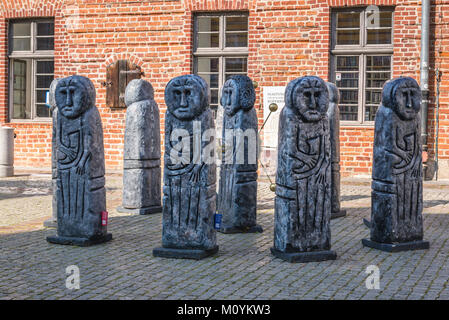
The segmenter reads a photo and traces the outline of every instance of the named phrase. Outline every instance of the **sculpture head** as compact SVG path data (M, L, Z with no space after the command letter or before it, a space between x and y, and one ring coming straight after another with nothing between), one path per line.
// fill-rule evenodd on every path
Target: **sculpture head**
M416 80L410 77L402 77L385 82L382 93L382 104L386 107L392 109L398 116L401 120L410 120L415 119L421 107L421 90Z
M142 79L135 79L130 81L127 86L125 92L125 103L127 107L136 102L146 100L150 100L154 99L154 90L152 86L149 82Z
M253 108L255 100L255 92L252 80L248 76L242 75L235 75L226 81L222 89L222 93L220 102L224 109L227 115L232 116L240 109L247 111Z
M287 86L285 93L285 106L292 109L296 113L306 122L316 122L321 120L325 115L327 111L329 102L329 93L325 82L321 78L314 76L307 76L298 78L290 82Z
M56 86L55 99L58 110L64 117L72 119L78 117L95 105L95 88L91 80L85 77L77 75L73 75L59 80Z
M339 99L340 99L339 95L339 91L336 85L330 82L326 82L326 84L329 94L329 102L337 104L339 103Z
M60 79L58 78L53 79L53 80L50 85L49 92L49 101L48 103L50 107L50 109L53 113L53 110L57 107L55 94L57 85Z
M181 120L191 120L201 114L209 106L208 86L204 79L196 75L182 75L184 76L179 76L170 80L165 89L165 102L169 111L177 118Z

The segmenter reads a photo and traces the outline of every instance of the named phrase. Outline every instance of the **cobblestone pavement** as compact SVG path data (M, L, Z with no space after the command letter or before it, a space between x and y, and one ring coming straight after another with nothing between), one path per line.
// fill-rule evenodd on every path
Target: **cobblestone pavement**
M363 247L360 239L370 236L361 219L370 215L370 189L368 180L360 181L343 179L342 184L342 206L348 210L348 217L332 221L332 249L338 253L337 260L317 263L291 264L275 258L270 253L273 236L273 195L269 190L269 183L261 181L259 191L259 222L264 228L263 234L228 235L218 234L219 252L216 256L199 261L156 258L152 256L152 249L161 244L161 214L142 216L117 213L115 209L121 202L121 176L107 175L107 194L110 223L109 229L114 239L109 243L85 248L55 245L46 242L45 237L56 231L42 227L42 222L51 216L50 174L20 174L12 178L0 178L0 299L367 299L449 299L449 249L448 245L449 233L449 185L425 183L424 215L425 237L432 244L429 250L390 254ZM380 290L367 290L365 283L368 275L365 271L370 264L380 267ZM71 265L80 267L80 290L66 289L66 267Z

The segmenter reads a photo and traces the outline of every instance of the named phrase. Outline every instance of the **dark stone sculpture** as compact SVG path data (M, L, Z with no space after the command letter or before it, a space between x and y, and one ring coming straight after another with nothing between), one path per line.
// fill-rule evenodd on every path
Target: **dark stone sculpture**
M142 79L134 79L128 85L125 92L125 104L127 105L125 135L124 140L124 159L123 192L122 207L117 208L117 211L144 214L158 213L162 211L161 202L161 178L160 159L161 155L160 144L160 132L159 109L157 104L154 100L154 93L153 88L150 83Z
M320 77L308 76L293 80L288 85L285 92L285 106L280 114L279 132L278 165L276 179L274 246L271 250L272 254L279 258L292 262L306 262L336 259L336 253L330 250L331 242L330 224L331 208L331 148L329 126L327 115L329 100L329 94L325 83Z
M339 102L339 89L332 83L328 82L326 83L329 93L329 107L327 113L330 129L331 151L331 171L332 181L331 186L332 190L331 211L331 219L333 219L346 216L346 210L341 210L340 201L340 142L339 138L340 130L340 113L338 104Z
M222 90L221 103L224 108L223 127L223 135L224 147L222 153L222 164L220 170L220 180L218 198L218 212L222 217L220 232L227 233L263 232L262 227L256 224L257 199L257 175L258 161L257 157L258 139L258 121L256 112L254 108L255 94L253 83L249 77L242 75L237 75L230 78L224 85Z
M165 142L164 167L162 247L153 249L153 255L159 257L201 259L214 254L218 251L214 226L214 217L216 209L216 181L215 142L213 138L215 134L213 115L209 107L208 89L207 84L201 77L194 75L184 75L172 79L165 88L165 100L167 107L165 118Z
M52 82L49 89L49 104L51 109L52 115L52 152L51 156L52 170L52 217L44 222L44 227L57 228L57 145L56 140L57 118L58 110L56 105L55 94L56 87L59 79L55 78Z
M57 220L58 224L57 235L47 237L47 241L53 243L86 246L108 241L112 239L112 235L107 233L107 226L102 222L103 212L106 212L105 170L103 138L103 131L100 115L95 105L95 89L93 84L88 78L76 75L58 80L55 97L58 110L57 117L56 139L57 157Z
M423 196L422 147L420 136L420 123L421 92L417 83L413 78L401 77L385 83L382 94L382 103L376 115L373 157L372 205L370 229L371 235L370 239L363 239L362 243L366 246L391 252L429 248L429 243L423 240L423 224L422 220Z

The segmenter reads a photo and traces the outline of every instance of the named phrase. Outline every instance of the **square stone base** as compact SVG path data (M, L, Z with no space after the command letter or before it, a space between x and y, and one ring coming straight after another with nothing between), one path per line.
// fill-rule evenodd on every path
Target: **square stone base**
M262 226L258 225L257 225L250 227L234 227L224 226L222 225L220 229L216 231L225 234L245 233L261 233L264 231L263 230Z
M161 247L153 249L153 256L158 257L168 258L183 259L189 259L200 260L213 255L217 253L219 248L220 247L216 246L210 250L194 249L187 249L167 248Z
M162 212L162 207L160 206L147 207L143 208L129 209L121 206L116 208L116 210L121 213L130 213L135 214L146 215L158 213Z
M301 252L283 252L276 249L272 246L271 252L274 256L283 260L293 263L298 263L317 262L329 260L336 260L337 256L336 252L331 250L325 251Z
M345 217L347 214L346 210L340 210L339 212L335 212L331 213L331 219L337 219L335 218Z
M429 249L430 245L428 241L421 240L419 241L415 241L400 243L381 243L373 241L369 239L362 239L362 243L364 246L387 252L395 252L415 250Z
M112 234L109 233L104 236L96 238L91 239L87 238L65 237L57 236L48 236L46 240L50 243L65 245L73 245L83 247L95 245L103 243L112 240Z

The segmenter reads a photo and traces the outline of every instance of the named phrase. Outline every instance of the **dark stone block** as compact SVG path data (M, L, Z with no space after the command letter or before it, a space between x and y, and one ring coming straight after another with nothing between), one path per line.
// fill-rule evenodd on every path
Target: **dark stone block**
M364 246L387 252L398 252L403 251L418 250L429 249L430 245L428 241L419 240L415 241L395 243L381 243L373 241L369 239L362 239L362 243Z
M80 244L93 242L85 239L98 239L102 242L109 237L107 233L107 225L102 224L102 212L106 211L105 167L102 124L100 115L95 105L95 88L93 84L88 78L76 75L61 79L57 83L55 91L55 97L57 108L55 137L57 160L56 198L57 202L57 237L52 239L63 239L54 242L58 243L69 242Z
M274 241L274 248L281 252L305 252L320 251L329 252L331 244L331 238L330 226L332 193L331 188L331 148L329 124L327 113L329 101L329 92L325 83L320 77L310 77L297 78L289 83L285 92L285 106L281 112L279 124L279 136L278 161L276 182Z
M256 110L254 109L255 93L252 80L248 77L243 75L236 75L227 80L222 89L221 104L224 109L222 140L223 141L222 158L217 206L217 212L222 215L222 223L227 228L222 228L221 232L230 233L249 232L246 230L261 230L261 228L256 229L257 195L257 179L259 139L258 134L258 120Z
M249 227L240 227L224 226L222 225L218 232L226 234L245 233L261 233L264 231L263 230L262 226L258 225L253 226Z
M160 138L160 125L158 104L154 101L153 88L150 83L142 79L134 79L128 85L125 92L125 103L127 106L125 131L124 140L124 158L123 191L122 208L132 210L141 214L153 213L152 207L161 208L161 176L160 159L161 155Z
M48 236L46 240L50 243L65 245L71 245L83 247L95 245L103 243L112 240L112 234L108 233L106 235L97 237L87 238L70 237L58 236Z
M341 210L337 212L332 212L331 215L331 219L335 219L343 217L346 217L347 213L346 210Z
M327 250L323 251L301 252L283 252L276 249L272 247L271 252L274 256L283 260L293 263L298 263L317 262L329 260L334 260L337 258L337 254L333 251Z
M166 248L162 247L153 249L153 256L158 257L166 258L187 259L201 260L217 253L219 248L220 247L216 246L214 248L206 250L202 249L188 249Z
M117 207L117 212L123 213L127 213L143 215L148 215L152 214L161 213L162 211L162 206L155 206L151 207L142 208L130 209L121 207Z
M421 103L421 91L416 81L408 77L401 77L387 82L384 86L382 93L382 103L376 114L373 153L373 175L371 201L370 238L372 242L385 244L398 243L408 243L423 240L423 225L422 221L423 199L423 181L421 127L420 111Z
M209 107L208 88L207 84L201 77L194 75L186 75L174 78L167 85L165 91L165 100L167 107L165 118L165 143L164 166L162 246L166 253L168 249L193 250L202 250L206 252L217 250L216 237L216 231L214 227L214 217L216 210L216 181L215 144L214 138L215 132L215 126L213 116ZM195 251L179 251L183 252L189 252L186 257L195 256ZM182 253L169 256L176 258L184 258Z

